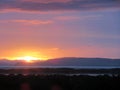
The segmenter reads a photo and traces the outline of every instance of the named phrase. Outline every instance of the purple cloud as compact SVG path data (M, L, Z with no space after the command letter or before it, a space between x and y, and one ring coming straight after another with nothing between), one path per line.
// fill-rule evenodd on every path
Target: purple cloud
M53 0L50 2L49 0L45 0L43 3L43 0L33 0L35 1L29 0L0 0L0 8L1 10L8 9L15 9L27 11L44 11L59 10L95 10L108 8L112 8L117 7L115 8L120 8L120 1L118 0Z

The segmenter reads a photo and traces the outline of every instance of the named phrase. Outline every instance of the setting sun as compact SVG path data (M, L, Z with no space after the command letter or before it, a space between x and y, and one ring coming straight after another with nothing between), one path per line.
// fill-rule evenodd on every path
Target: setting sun
M35 57L29 56L25 56L23 57L18 57L17 60L23 60L27 62L31 62L35 60L39 60L40 59Z
M32 48L26 49L25 47L24 50L23 49L13 50L7 53L9 53L9 55L6 53L6 57L1 57L7 59L7 60L24 60L25 61L31 62L36 60L42 60L42 61L47 60L49 59L52 58L52 55L49 55L48 53L45 53L45 52L49 52L48 49L47 50L41 50L41 52L39 52L38 50L32 50ZM55 58L53 57L53 58ZM42 53L41 53L42 52Z

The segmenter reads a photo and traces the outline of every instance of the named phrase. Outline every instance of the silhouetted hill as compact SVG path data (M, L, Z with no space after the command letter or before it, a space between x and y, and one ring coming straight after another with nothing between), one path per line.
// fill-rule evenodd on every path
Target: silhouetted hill
M26 61L20 60L11 61L9 60L0 60L0 66L27 66L25 65L29 66L27 65L33 66L37 66L35 65L40 66L120 66L120 59L116 59L102 58L80 58L69 57L65 58L60 58L52 59L45 61L40 60L36 61L33 63L28 63L30 64L26 63L24 62Z
M52 59L48 61L42 63L42 65L50 65L65 66L99 66L97 65L102 66L107 66L105 65L110 66L119 66L120 64L120 59L114 59L100 58L60 58L56 59Z

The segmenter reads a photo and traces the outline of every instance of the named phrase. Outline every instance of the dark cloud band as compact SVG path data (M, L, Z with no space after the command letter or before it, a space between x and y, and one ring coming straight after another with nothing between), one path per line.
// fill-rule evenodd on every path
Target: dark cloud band
M17 9L31 11L44 11L59 10L95 10L108 8L112 8L116 7L120 8L120 0L69 0L68 2L68 0L65 2L56 2L60 0L54 0L51 2L47 2L46 0L46 3L44 2L45 3L41 2L36 2L29 0L25 1L27 0L0 0L0 8L1 10L6 9Z

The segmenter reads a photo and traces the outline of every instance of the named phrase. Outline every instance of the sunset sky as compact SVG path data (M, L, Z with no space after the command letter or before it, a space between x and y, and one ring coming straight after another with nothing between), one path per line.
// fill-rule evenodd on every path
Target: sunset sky
M42 59L46 59L62 57L93 57L116 58L120 58L120 0L0 0L0 59L6 58L7 59L17 59L17 57L27 56L31 56L36 57Z

